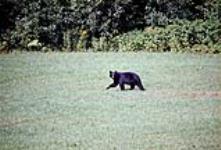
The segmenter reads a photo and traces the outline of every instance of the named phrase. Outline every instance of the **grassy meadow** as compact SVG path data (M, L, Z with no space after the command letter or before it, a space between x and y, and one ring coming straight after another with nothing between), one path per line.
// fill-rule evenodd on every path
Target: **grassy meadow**
M185 54L163 53L38 53L16 53L0 55L0 150L7 150L86 150L180 150L221 150L221 55L205 55ZM139 74L147 91L141 91L137 89L133 90L120 91L119 87L108 90L104 89L113 81L109 77L109 70L128 71L133 71Z

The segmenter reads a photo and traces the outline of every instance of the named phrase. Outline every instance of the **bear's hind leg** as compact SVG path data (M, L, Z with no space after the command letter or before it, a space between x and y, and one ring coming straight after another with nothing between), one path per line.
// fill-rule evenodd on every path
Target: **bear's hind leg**
M121 90L125 90L125 88L124 84L120 84L120 88Z
M144 91L145 89L140 81L137 85L138 86L140 90Z
M135 88L135 84L131 84L130 86L130 90L133 90Z

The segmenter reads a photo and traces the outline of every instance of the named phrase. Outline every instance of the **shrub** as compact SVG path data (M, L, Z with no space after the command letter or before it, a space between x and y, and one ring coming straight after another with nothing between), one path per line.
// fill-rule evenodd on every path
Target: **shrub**
M186 51L195 52L212 53L216 53L220 52L221 41L219 37L221 37L221 26L218 21L208 21L206 22L202 20L197 20L192 22L186 20L182 22L180 21L175 24L171 25L164 28L158 27L153 28L151 27L145 28L145 30L135 30L112 38L109 42L107 47L109 51L115 50L122 51L139 51L162 52L168 51L181 52Z
M55 50L76 51L88 50L92 45L96 51L138 51L142 50L149 51L180 51L183 49L190 49L195 45L205 45L210 48L214 45L219 45L220 29L220 18L219 13L220 1L214 0L205 1L189 0L101 0L37 0L2 0L0 3L0 17L3 21L0 24L0 43L6 41L12 48L28 49L27 44L34 40L38 40L42 45L42 47L48 47ZM82 29L87 31L86 37L82 36Z

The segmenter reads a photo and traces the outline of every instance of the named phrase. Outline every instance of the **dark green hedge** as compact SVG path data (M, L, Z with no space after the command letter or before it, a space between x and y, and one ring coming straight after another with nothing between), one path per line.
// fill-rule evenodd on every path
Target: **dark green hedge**
M76 51L87 50L94 47L95 50L109 50L119 48L114 45L121 45L122 40L127 43L127 38L146 35L152 43L156 45L162 44L167 46L173 40L180 44L184 43L184 48L191 47L197 44L208 46L209 45L219 45L220 41L216 38L220 36L219 26L220 22L220 17L219 17L221 2L216 0L138 0L140 1L132 0L49 0L0 0L0 17L2 21L0 23L0 46L4 48L11 49L37 50L42 51L53 50ZM131 32L129 31L138 30L142 31L148 27L155 28L162 28L162 35L151 33L146 34L146 31L142 32L138 36L137 32ZM108 49L96 48L96 41L105 41ZM128 50L147 49L142 44L138 44L140 48L127 47ZM179 31L167 33L167 29L176 26ZM164 51L165 48L161 49L161 46L157 46L157 51ZM204 27L208 24L210 25L208 30ZM191 27L184 25L187 21ZM177 32L180 36L172 35ZM128 37L131 33L136 35ZM202 30L202 34L198 29ZM216 25L212 26L213 22Z

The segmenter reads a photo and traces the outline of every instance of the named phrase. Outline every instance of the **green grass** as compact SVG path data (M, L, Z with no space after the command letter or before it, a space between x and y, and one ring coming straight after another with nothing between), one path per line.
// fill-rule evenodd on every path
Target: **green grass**
M202 55L166 53L162 54L151 53L48 53L15 53L0 56L0 150L18 150L33 149L46 150L51 149L56 150L63 150L67 149L82 150L88 149L97 150L133 150L137 149L148 150L221 150L221 55ZM109 70L130 71L135 71L141 76L146 91L142 92L137 89L133 91L120 91L119 88L114 88L107 91L105 87L112 82L108 75Z

